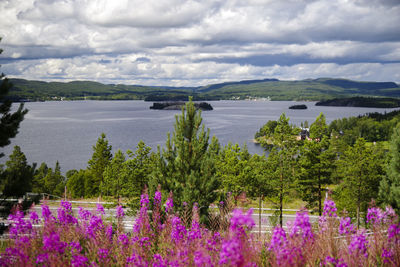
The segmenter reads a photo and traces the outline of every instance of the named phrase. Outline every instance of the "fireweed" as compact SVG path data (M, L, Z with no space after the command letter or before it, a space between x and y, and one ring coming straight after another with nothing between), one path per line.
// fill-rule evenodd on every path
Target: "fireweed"
M270 234L261 237L251 232L255 226L252 216L252 210L244 211L237 209L232 212L229 227L226 231L211 231L200 224L197 204L193 204L192 216L190 225L183 224L187 218L182 218L173 212L173 204L172 193L163 206L161 202L161 192L157 190L152 205L147 194L141 195L141 207L132 230L126 231L105 219L104 209L100 204L93 213L79 207L77 214L73 213L70 203L63 201L54 215L46 205L42 205L41 217L33 211L25 216L20 210L10 215L9 239L5 241L6 246L0 256L0 266L266 266L377 266L400 266L400 223L392 208L383 211L378 208L370 208L367 217L369 230L361 229L357 231L350 218L337 218L335 202L325 199L324 212L319 223L312 225L309 220L308 212L303 210L298 212L295 220L288 225L287 230L276 226ZM118 207L113 221L122 221L124 214L122 207Z

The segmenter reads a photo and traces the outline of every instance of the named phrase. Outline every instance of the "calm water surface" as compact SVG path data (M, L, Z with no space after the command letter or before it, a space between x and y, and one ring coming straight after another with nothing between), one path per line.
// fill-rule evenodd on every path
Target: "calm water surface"
M92 147L96 142L101 133L104 132L113 148L114 153L118 148L125 152L129 149L134 150L138 142L142 140L155 151L158 145L164 146L168 132L172 132L176 114L180 114L180 111L150 110L149 108L152 103L141 101L66 101L62 102L41 102L25 103L29 111L21 125L19 133L16 138L12 139L12 144L3 149L6 156L0 159L0 163L4 163L13 149L13 145L19 145L30 163L35 162L45 162L53 168L58 159L64 173L70 169L76 169L85 168L92 154ZM269 120L277 120L284 111L292 123L298 125L303 121L313 122L320 112L324 112L328 123L337 118L349 117L376 111L381 112L390 111L394 109L356 108L344 107L326 107L314 106L315 102L271 101L210 101L215 110L202 112L203 122L210 131L211 135L215 135L223 146L229 142L242 144L246 143L250 152L262 154L263 149L252 143L252 139L261 126ZM307 104L308 110L289 110L288 107L295 104Z

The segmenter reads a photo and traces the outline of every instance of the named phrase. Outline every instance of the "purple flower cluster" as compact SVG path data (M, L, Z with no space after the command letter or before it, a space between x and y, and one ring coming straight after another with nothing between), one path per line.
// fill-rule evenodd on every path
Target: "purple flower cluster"
M156 191L155 193L154 200L155 205L159 205L157 206L161 205L162 197L162 195L160 191Z
M365 233L365 231L361 230L352 236L352 237L350 245L348 247L350 254L358 254L363 255L366 259L368 256L368 251L367 253L368 246L368 242Z
M21 211L17 211L13 214L9 214L8 220L12 223L12 226L9 232L10 236L14 239L18 238L19 235L27 234L31 232L32 228L32 224L30 220L25 220L24 218L25 214Z
M172 212L174 204L173 206L173 199L169 197L166 202L165 205L165 209L166 213Z
M48 206L47 205L43 205L41 206L42 208L42 217L43 217L45 222L47 222L54 221L55 219L50 210Z
M116 218L123 218L125 215L123 208L121 205L118 205L116 209Z
M375 207L371 207L373 208L368 208L367 217L367 223L376 224L380 224L383 220L385 216L384 212L379 208Z
M71 203L63 201L61 201L61 206L57 209L58 220L60 224L77 224L78 222L76 218L74 216L72 211L72 207Z
M296 260L296 253L297 249L292 247L291 246L287 237L284 229L278 226L274 228L268 249L269 251L273 252L274 257L275 255L275 260L274 264L278 266L293 266Z
M222 243L222 247L221 247L219 264L227 264L230 266L241 266L243 262L244 256L243 258L240 242L239 240L235 238L236 239L226 240Z
M182 223L180 218L176 216L174 216L172 220L172 224L171 239L175 241L175 242L179 242L183 240L186 236L187 232L185 227Z
M85 220L85 221L89 219L92 215L90 211L86 210L81 207L79 207L78 213L79 217L81 220Z
M388 240L393 243L396 244L400 244L400 223L396 224L393 224L389 226L388 231Z
M327 199L325 199L323 212L323 216L333 217L337 217L336 211L337 211L336 205L334 201Z
M339 230L339 234L343 235L348 234L352 234L356 232L355 227L351 222L351 219L348 217L342 217L340 220Z
M61 241L58 233L50 233L49 235L45 235L43 238L43 250L49 252L55 252L61 254L63 254L67 246L67 243Z
M380 222L379 227L370 232L368 238L365 230L356 231L349 218L341 218L338 230L336 220L329 220L336 216L335 204L330 201L325 201L324 216L335 231L327 231L313 230L309 221L309 214L305 211L299 211L287 231L280 227L275 227L272 233L261 236L252 233L255 224L252 218L252 210L245 212L238 209L233 211L229 229L220 232L207 229L199 223L198 206L193 202L193 214L190 228L185 227L186 218L181 218L172 212L172 204L166 211L161 210L160 195L156 194L150 222L148 214L149 198L143 193L140 212L135 225L136 231L126 233L119 226L115 227L104 218L101 211L95 215L81 208L77 211L78 221L74 216L71 205L63 201L55 219L46 205L42 207L43 213L41 218L33 211L26 219L23 213L18 211L10 216L11 225L9 230L11 239L0 255L0 266L216 266L312 266L318 262L322 266L375 266L381 264L385 266L400 266L400 224L392 209L388 208L385 212L370 208L368 219L370 223ZM43 223L40 227L32 227L32 223ZM157 227L160 221L164 221L164 227Z
M293 237L297 235L301 234L301 236L304 241L308 240L312 240L314 236L313 233L311 224L309 220L309 216L307 211L300 211L296 213L296 218L293 224L287 227L290 229L290 237Z
M96 205L97 209L96 209L99 214L104 215L105 215L105 211L103 206L104 205L98 204Z
M242 210L236 208L233 212L230 224L230 230L233 231L237 231L241 232L245 230L251 230L255 225L255 223L252 217L253 210L249 209L246 214L242 213Z

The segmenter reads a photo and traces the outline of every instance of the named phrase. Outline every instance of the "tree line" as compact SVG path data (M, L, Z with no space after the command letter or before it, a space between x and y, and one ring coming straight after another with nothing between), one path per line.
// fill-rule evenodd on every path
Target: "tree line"
M2 191L18 192L29 191L63 196L65 189L68 197L77 198L100 197L113 199L120 203L122 197L132 209L137 208L141 193L146 187L152 194L160 187L166 197L172 192L178 210L197 203L200 208L200 214L206 219L209 204L225 200L228 194L236 201L243 192L250 198L266 199L273 203L279 211L279 221L282 225L282 215L284 206L295 199L301 199L307 203L307 207L318 214L322 214L323 200L327 193L335 200L340 210L345 210L360 223L372 199L378 204L389 204L399 211L400 204L399 186L400 164L400 123L391 130L390 150L385 149L380 142L370 143L363 137L358 137L354 142L351 137L356 130L344 127L338 132L338 125L345 125L354 118L337 120L328 125L322 112L309 127L306 138L301 138L301 128L291 124L289 119L283 113L278 120L267 122L256 135L269 156L248 153L246 146L241 147L237 144L220 145L216 137L211 137L202 122L201 112L194 107L193 102L189 101L181 115L176 116L174 132L167 135L166 145L154 152L142 141L138 143L135 151L117 151L113 156L112 148L103 132L93 147L93 154L86 169L67 171L65 178L61 173L58 161L53 169L42 163L39 168L28 164L22 151L16 146L1 174L3 178ZM353 125L356 129L365 119L359 117ZM387 120L380 120L379 124L386 125ZM399 119L395 116L391 121Z

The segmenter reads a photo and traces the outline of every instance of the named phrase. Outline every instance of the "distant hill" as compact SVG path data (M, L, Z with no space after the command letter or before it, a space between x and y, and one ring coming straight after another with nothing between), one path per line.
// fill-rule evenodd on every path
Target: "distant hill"
M26 80L22 79L10 79L14 86L9 95L15 100L27 100L31 101L67 99L99 99L122 100L127 99L155 101L180 100L184 100L191 95L196 100L244 99L264 98L268 98L272 100L310 100L315 101L339 98L361 96L370 96L391 97L400 98L400 88L396 83L390 82L365 82L342 79L320 78L295 81L282 81L277 79L249 80L221 83L198 87L173 87L132 85L116 84L106 84L90 81L56 82L50 82Z
M346 98L332 99L324 101L320 101L316 103L316 106L335 106L356 107L363 107L386 108L395 108L400 107L400 99L391 98L373 97L349 97L351 98Z

